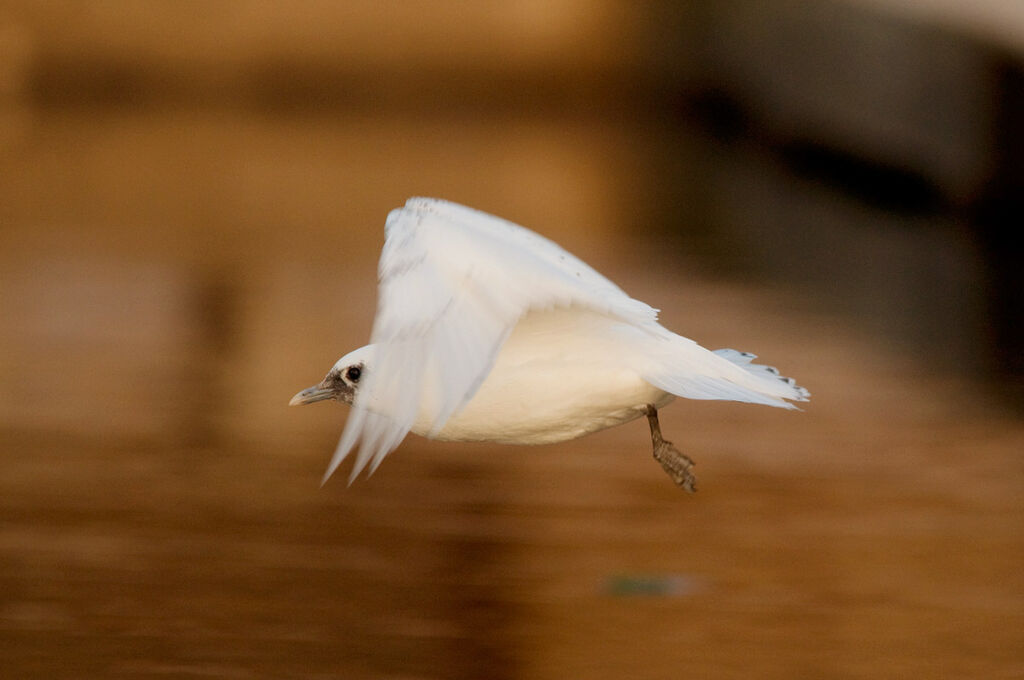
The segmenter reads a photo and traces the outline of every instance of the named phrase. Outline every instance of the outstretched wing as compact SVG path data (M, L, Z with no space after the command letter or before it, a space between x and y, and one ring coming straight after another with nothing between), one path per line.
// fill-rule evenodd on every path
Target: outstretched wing
M378 305L370 342L376 345L373 365L365 374L338 446L324 477L325 482L361 438L350 482L369 464L371 473L400 442L424 413L435 433L471 399L490 371L502 345L520 318L530 310L575 305L640 325L657 320L657 310L629 296L609 280L553 242L508 221L457 204L429 198L411 198L404 207L390 212L386 224L386 238L379 266Z

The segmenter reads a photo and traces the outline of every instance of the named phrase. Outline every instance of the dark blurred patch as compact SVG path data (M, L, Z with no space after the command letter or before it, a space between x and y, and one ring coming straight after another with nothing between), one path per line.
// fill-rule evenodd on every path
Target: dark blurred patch
M988 263L986 284L993 339L993 360L989 367L995 383L1018 408L1024 410L1024 266L1024 242L1021 232L1024 227L1024 125L1024 68L1017 60L1006 60L997 65L999 100L998 123L994 128L993 148L995 153L992 174L974 208L972 220Z
M32 63L25 87L34 105L46 108L110 107L133 108L149 108L165 106L186 97L195 102L205 99L202 84L186 77L177 69L160 67L154 64L141 65L120 59L81 54L66 58L43 53Z
M577 114L600 109L607 114L620 115L652 97L653 83L624 69L600 74L585 72L518 71L493 63L462 67L408 65L405 69L382 74L339 62L303 59L284 55L257 57L237 66L204 69L193 65L126 61L122 59L88 55L64 56L45 53L32 63L25 87L34 105L47 109L112 107L150 110L165 107L230 109L299 115L321 112L348 114L363 111L411 112L416 114L447 115Z
M754 131L754 123L749 114L733 93L724 87L709 85L679 98L679 103L676 107L680 114L691 116L712 139L719 142L732 142L752 135Z
M874 208L908 216L935 216L951 209L951 203L937 182L910 166L903 166L860 152L855 147L844 148L819 139L782 136L768 126L728 88L709 86L690 92L680 92L675 108L683 119L691 119L715 142L726 144L756 144L776 156L781 165L793 174L828 186Z
M859 156L855 153L815 141L794 139L782 143L778 149L780 160L794 174L828 185L871 207L901 215L926 217L938 215L949 209L949 204L939 187L927 178L910 168L896 166L879 159Z
M692 577L684 575L656 575L620 574L610 578L605 586L605 593L615 597L635 597L639 596L654 597L679 597L689 595L699 590L699 586Z
M250 388L251 371L243 371L241 384L230 384L226 369L230 360L240 349L240 294L237 277L224 270L204 272L192 285L188 310L193 316L191 323L196 330L196 342L191 345L193 355L185 365L186 374L184 378L186 387L180 432L183 447L207 447L221 444L224 434L223 419L233 409L232 400Z

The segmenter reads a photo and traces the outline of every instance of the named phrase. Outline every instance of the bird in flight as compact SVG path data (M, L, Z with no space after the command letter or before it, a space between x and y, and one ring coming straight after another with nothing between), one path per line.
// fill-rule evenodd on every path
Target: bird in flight
M565 441L646 416L650 426L654 457L678 486L694 492L693 461L662 437L657 411L676 398L731 400L794 409L788 401L808 401L809 392L771 367L753 363L754 354L728 349L712 351L659 325L656 309L631 297L598 272L551 241L519 225L452 202L428 198L412 198L387 216L379 273L378 303L369 344L340 358L320 383L293 396L291 406L332 399L353 407L324 477L324 483L359 442L350 483L367 467L371 474L409 432L445 441L485 441L509 444L541 444Z

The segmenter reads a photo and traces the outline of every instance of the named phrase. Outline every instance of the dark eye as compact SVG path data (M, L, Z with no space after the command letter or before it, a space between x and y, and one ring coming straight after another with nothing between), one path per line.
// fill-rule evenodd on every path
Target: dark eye
M349 381L354 383L358 382L361 376L361 368L358 366L352 366L347 369L346 373L346 377Z

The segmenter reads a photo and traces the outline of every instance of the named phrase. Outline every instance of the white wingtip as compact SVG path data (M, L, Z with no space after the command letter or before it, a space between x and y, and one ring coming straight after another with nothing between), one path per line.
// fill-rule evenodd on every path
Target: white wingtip
M346 455L340 452L340 447L335 451L334 455L325 472L319 485L323 487L334 473ZM351 478L348 483L351 484Z
M325 473L321 481L321 487L326 483L350 452L359 436L358 432L366 415L363 409L354 407L350 413L348 420ZM349 480L349 485L359 472L357 465L354 474Z

